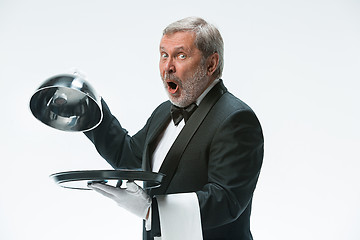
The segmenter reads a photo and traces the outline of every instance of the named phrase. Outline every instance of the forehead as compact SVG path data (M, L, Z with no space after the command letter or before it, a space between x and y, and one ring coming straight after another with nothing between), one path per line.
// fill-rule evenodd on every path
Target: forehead
M195 41L195 33L193 32L174 32L176 33L168 34L164 35L161 40L160 45L160 49L168 50L177 49L181 49L179 48L190 50L196 48L194 43Z

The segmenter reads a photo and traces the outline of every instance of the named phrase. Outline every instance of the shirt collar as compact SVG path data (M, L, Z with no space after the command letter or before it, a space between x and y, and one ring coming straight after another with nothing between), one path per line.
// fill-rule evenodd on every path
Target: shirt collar
M199 106L201 102L210 90L219 82L220 82L220 79L215 79L208 87L198 98L195 102L197 106Z

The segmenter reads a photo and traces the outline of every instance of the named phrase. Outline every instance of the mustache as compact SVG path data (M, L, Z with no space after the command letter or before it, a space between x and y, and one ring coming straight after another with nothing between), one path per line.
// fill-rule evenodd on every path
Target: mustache
M166 82L170 81L175 83L180 86L182 86L182 82L181 79L172 74L166 73L165 72L164 76L161 76L162 80L165 82Z
M168 80L172 81L176 81L179 82L180 80L179 78L172 74L167 73L166 72L162 78L164 81Z

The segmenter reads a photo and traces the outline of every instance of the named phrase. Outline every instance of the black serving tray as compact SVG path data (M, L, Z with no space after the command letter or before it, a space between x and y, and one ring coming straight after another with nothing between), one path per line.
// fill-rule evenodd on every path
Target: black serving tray
M139 181L144 183L144 188L146 189L155 188L160 186L164 176L163 174L139 170L122 169L120 170L91 170L75 171L61 172L50 175L50 178L54 180L58 185L65 188L85 190L92 190L88 187L88 183L99 182L106 183L112 185L113 182L115 182L116 186L120 186L123 180L132 181Z

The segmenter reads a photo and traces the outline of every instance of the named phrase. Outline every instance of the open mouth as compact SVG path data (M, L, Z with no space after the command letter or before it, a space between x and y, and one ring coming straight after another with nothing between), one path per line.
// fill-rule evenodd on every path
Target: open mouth
M167 83L168 87L168 91L173 94L174 93L178 90L178 86L175 82L169 81Z

